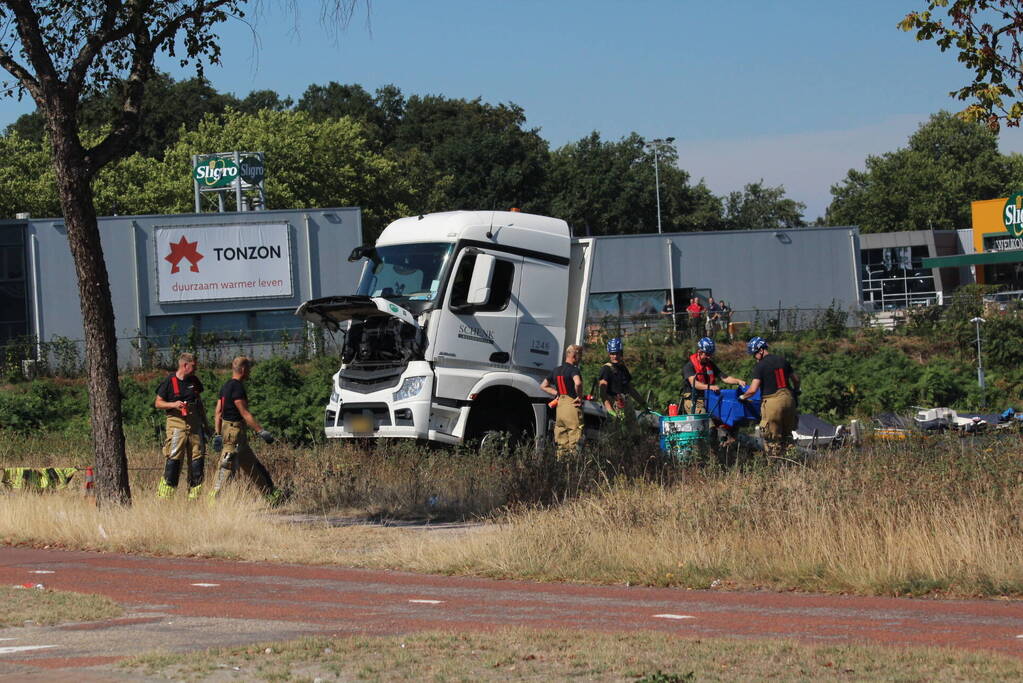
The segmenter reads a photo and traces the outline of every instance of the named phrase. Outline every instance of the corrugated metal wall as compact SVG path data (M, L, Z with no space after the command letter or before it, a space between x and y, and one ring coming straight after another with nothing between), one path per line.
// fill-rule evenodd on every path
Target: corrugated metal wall
M668 252L670 243L675 288L711 289L714 297L726 299L734 310L785 308L827 308L834 302L846 310L858 306L860 299L860 265L858 228L804 228L789 230L697 232L663 235L598 237L591 292L621 292L668 288Z
M252 212L110 217L100 218L100 231L110 282L118 337L125 338L119 345L118 353L121 364L131 363L132 348L127 338L146 331L148 317L294 309L306 299L330 294L354 292L362 267L346 261L351 250L362 242L361 210L357 208L328 209L256 211ZM287 298L265 298L168 304L159 302L156 289L155 227L233 225L268 222L289 224L294 295ZM69 249L63 219L52 219L29 219L28 226L30 267L38 277L29 295L33 331L45 342L59 336L79 341L84 336L74 266Z

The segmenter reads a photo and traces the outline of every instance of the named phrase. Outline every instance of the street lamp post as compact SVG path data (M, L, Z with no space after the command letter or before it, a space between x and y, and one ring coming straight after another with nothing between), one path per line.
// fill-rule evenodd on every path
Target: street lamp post
M658 233L662 234L661 210L659 186L659 152L661 145L670 144L676 139L672 137L653 139L646 144L647 148L652 150L654 154L655 176L655 189L657 212L657 221Z
M969 321L975 324L976 332L977 358L977 371L978 383L981 394L981 400L982 408L986 408L985 391L986 388L982 364L980 325L986 321L980 317L974 317Z

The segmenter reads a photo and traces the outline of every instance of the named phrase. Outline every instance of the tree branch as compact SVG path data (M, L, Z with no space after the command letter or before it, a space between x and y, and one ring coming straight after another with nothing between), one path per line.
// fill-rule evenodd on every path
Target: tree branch
M54 98L63 100L63 94L60 87L61 81L47 49L43 42L38 16L28 0L3 0L2 4L6 5L13 13L16 21L16 29L26 55L35 69L36 76L32 77L26 69L15 62L8 52L8 62L15 70L7 69L25 86L41 108L46 101ZM4 68L8 69L8 64L4 64ZM29 82L24 81L27 75Z

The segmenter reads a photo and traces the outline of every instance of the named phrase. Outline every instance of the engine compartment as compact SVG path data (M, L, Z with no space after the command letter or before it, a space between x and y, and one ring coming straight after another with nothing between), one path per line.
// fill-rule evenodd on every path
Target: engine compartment
M346 364L383 363L403 363L424 358L426 342L423 330L396 317L384 316L377 316L361 320L353 320L345 338L342 350L342 361Z

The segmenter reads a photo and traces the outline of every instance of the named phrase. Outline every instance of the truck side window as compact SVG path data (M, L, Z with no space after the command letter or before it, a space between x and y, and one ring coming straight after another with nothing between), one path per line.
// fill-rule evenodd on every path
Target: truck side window
M497 258L492 282L490 295L486 303L473 307L473 311L499 311L506 307L510 299L514 278L514 263ZM464 257L461 261L453 279L450 304L453 308L467 304L468 292L476 259L476 255L472 254Z

